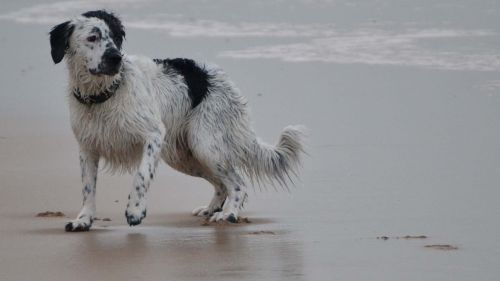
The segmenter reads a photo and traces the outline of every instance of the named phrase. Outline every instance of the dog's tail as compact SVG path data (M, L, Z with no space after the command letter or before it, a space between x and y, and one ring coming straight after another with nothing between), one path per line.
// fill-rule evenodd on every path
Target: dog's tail
M270 183L278 183L285 188L288 181L293 183L293 179L298 176L298 168L300 167L301 159L305 153L305 145L306 129L302 126L287 126L282 132L279 138L278 143L274 146L265 143L257 138L250 147L250 151L247 152L246 159L244 159L244 170L250 179L255 183L261 184L265 182Z

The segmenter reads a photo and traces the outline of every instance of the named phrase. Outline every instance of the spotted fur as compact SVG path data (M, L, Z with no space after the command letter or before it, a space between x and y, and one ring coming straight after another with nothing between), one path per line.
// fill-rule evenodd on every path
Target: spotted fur
M147 216L146 205L147 193L155 177L157 165L160 159L175 169L186 174L207 179L214 187L214 196L208 205L193 210L194 215L207 217L214 221L226 220L234 223L247 198L246 178L264 184L276 182L286 186L289 176L295 174L303 151L303 131L301 127L290 126L284 129L276 146L266 144L257 138L251 127L246 102L239 91L219 67L202 65L192 60L182 59L153 60L147 57L126 55L120 48L125 32L118 17L104 11L93 11L54 27L50 34L53 61L58 64L65 56L69 73L69 104L72 129L80 147L80 161L83 185L83 207L76 219L66 225L66 231L82 231L90 229L96 210L95 202L96 184L99 159L103 159L106 167L112 171L127 171L135 174L125 212L128 225L138 225ZM113 95L101 103L81 103L73 94L76 88L82 97L97 96L110 89L116 82L120 84ZM111 73L107 55L113 51L116 73Z

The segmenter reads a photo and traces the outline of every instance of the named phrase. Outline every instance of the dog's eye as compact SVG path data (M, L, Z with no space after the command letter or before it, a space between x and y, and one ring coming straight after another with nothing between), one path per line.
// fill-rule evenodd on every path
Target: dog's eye
M87 36L87 41L91 42L95 42L97 40L97 36L93 35L88 37Z

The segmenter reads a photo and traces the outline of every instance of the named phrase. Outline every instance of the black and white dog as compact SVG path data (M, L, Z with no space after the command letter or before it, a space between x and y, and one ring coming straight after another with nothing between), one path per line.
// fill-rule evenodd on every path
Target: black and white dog
M139 225L146 215L146 194L155 175L155 169L160 158L173 168L189 175L204 178L214 186L215 192L209 205L193 209L193 215L209 217L211 221L237 222L238 213L247 197L244 177L257 181L285 183L289 173L295 173L303 151L303 130L299 127L290 126L284 129L276 146L265 144L258 139L251 127L245 100L222 70L214 66L206 66L189 59L152 59L144 57L126 55L121 50L125 32L120 20L113 14L101 10L87 12L78 17L55 26L50 32L51 56L56 65L66 56L69 73L69 100L71 125L80 147L80 161L83 185L83 207L75 220L66 224L65 231L86 231L91 227L96 210L95 197L99 158L105 159L106 166L112 170L136 172L125 213L128 225Z

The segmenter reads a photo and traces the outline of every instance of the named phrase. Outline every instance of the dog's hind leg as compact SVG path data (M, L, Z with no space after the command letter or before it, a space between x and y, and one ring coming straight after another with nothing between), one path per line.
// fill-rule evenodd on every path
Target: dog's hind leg
M242 178L229 162L224 159L224 153L218 148L208 147L202 143L202 145L193 145L192 147L194 156L208 172L209 177L205 178L214 185L215 191L213 198L208 207L201 207L193 210L193 215L206 216L210 216L210 221L221 221L226 220L230 222L237 222L238 213L247 197L246 186Z
M223 183L219 180L209 180L214 187L214 193L213 197L208 206L201 206L196 208L191 212L195 216L199 216L210 217L216 212L222 211L222 207L226 199L227 195L227 190Z
M159 158L160 158L165 134L165 130L162 126L156 133L150 135L144 144L142 159L134 179L132 190L129 195L127 207L125 214L127 221L130 226L138 225L146 216L146 194L154 177Z
M67 223L64 229L69 232L88 231L92 224L96 209L95 198L97 173L99 158L99 156L93 153L80 149L80 162L83 186L82 192L83 198L83 206L76 219Z
M239 210L241 209L247 197L246 185L241 177L234 168L226 165L217 165L217 175L225 188L227 193L227 197L221 211L216 212L211 216L210 221L227 221L233 223L237 222Z

